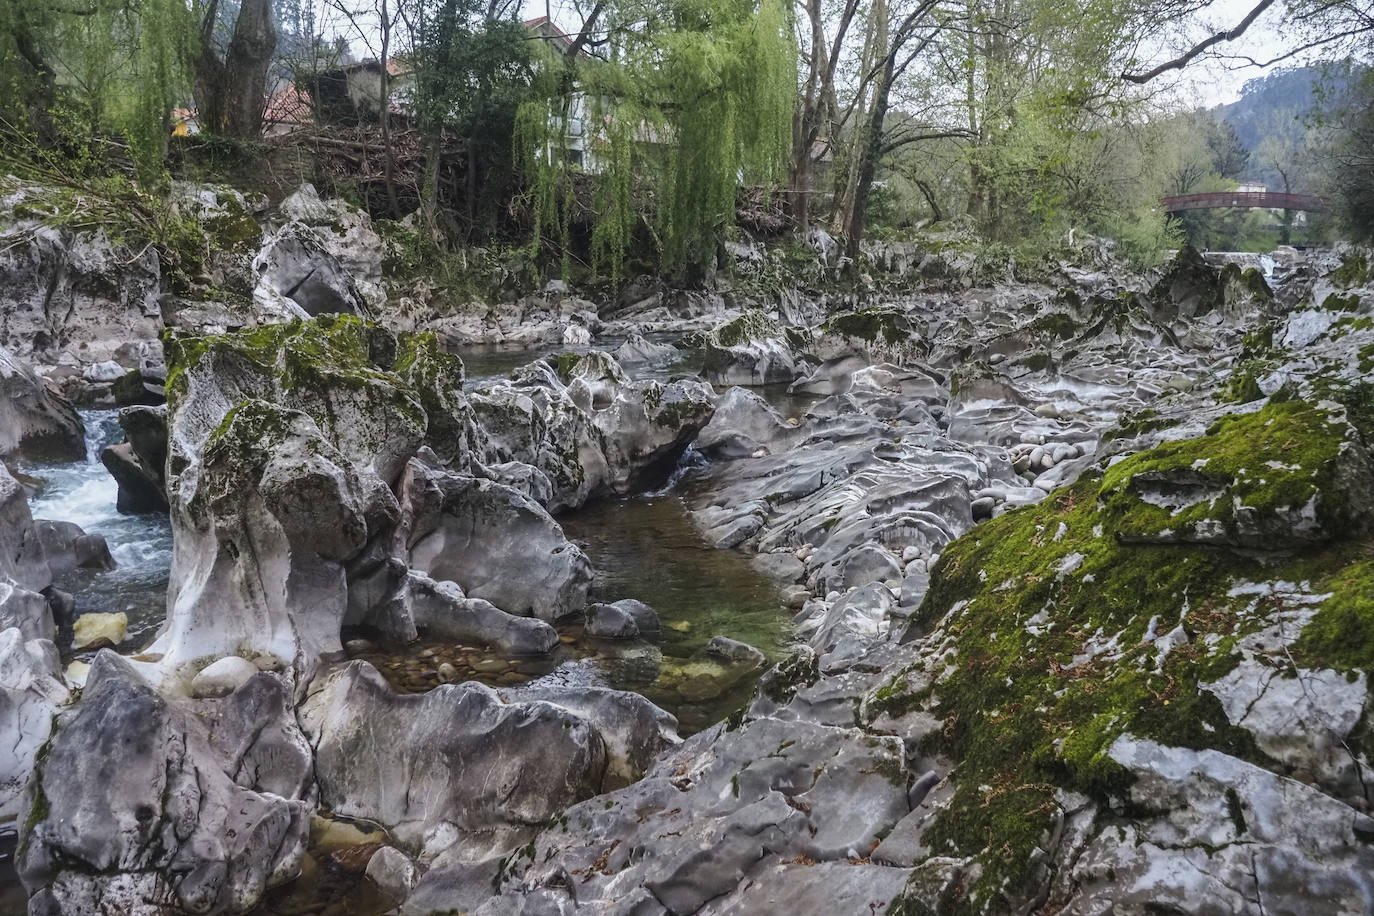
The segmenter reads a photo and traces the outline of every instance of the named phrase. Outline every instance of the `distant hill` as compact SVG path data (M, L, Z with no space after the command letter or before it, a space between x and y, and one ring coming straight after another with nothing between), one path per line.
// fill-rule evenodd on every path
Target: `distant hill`
M1265 137L1277 132L1286 135L1300 146L1306 134L1310 118L1342 96L1358 75L1359 69L1343 62L1332 62L1277 70L1247 82L1236 102L1215 107L1212 111L1221 120L1231 124L1244 147L1253 153Z

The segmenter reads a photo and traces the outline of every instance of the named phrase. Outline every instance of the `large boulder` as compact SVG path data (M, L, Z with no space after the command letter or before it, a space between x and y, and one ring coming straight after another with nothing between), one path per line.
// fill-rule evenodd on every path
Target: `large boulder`
M75 225L101 224L99 201L88 201L68 190L19 184L8 178L0 189L0 321L0 345L24 357L40 356L53 363L61 351L79 352L82 364L110 360L118 349L132 341L154 342L160 326L159 298L161 275L157 248L134 241L117 241L103 228L71 228Z
M298 222L287 222L272 234L254 259L253 266L258 275L258 283L253 298L266 302L274 300L289 300L311 317L326 314L362 314L367 311L365 302L352 277L335 256L328 251L321 236L313 229Z
M13 464L21 452L32 459L67 460L80 460L85 458L86 451L84 426L75 409L64 397L48 388L47 384L25 363L8 350L0 348L0 460Z
M493 690L475 682L440 686L423 694L396 694L369 664L355 660L333 671L316 684L299 715L315 751L315 771L321 802L337 814L374 820L386 825L405 848L432 854L462 838L504 851L523 842L528 829L542 825L564 808L599 791L606 766L605 744L595 727L566 709L539 702L504 703Z
M713 415L715 397L709 386L697 380L681 379L668 382L632 380L608 353L593 351L586 354L559 354L515 371L512 382L488 387L470 396L476 424L481 429L485 461L495 464L515 461L538 468L553 485L554 494L547 507L552 511L576 507L597 496L626 495L663 485L690 442Z
M24 640L53 639L55 630L50 604L52 574L42 540L32 518L24 489L0 462L0 629L17 628Z
M119 422L126 435L126 442L107 446L101 453L101 461L118 484L117 509L122 513L166 512L169 508L165 479L168 449L167 411L165 406L134 405L120 409Z
M298 728L283 682L268 674L258 675L225 699L195 702L159 696L123 659L105 650L93 662L80 701L56 716L53 734L36 766L18 862L35 916L112 912L149 916L167 909L210 914L236 914L250 912L265 891L297 876L308 837L313 788L310 749Z
M438 351L433 335L397 336L356 318L322 318L213 337L168 334L170 431L166 468L175 542L167 622L155 646L164 666L188 677L188 663L229 654L266 655L307 677L321 654L340 650L339 630L345 623L375 625L397 638L413 639L421 627L468 633L489 623L488 642L524 651L547 651L549 632L505 623L496 609L476 604L482 594L441 593L408 580L409 548L398 540L399 505L389 486L426 442L443 451L458 465L467 461L471 430L461 386L462 363ZM567 542L541 508L487 516L486 521L512 524L525 516L557 535L549 550ZM519 604L521 614L581 603L575 584L558 599L541 592L540 602ZM425 450L437 478L446 477L434 448ZM552 559L575 572L579 552ZM155 449L159 438L152 434L142 448ZM581 558L581 588L589 576ZM455 534L451 521L436 526Z
M262 655L276 660L307 677L321 654L341 650L339 634L347 608L345 564L397 515L394 497L379 478L357 468L331 444L309 415L250 398L235 405L198 451L175 455L180 469L171 481L174 550L166 625L150 651L162 654L167 669L184 669L199 660L233 654ZM174 415L174 430L184 431Z
M453 473L412 459L398 487L403 519L397 532L410 566L434 579L455 581L469 597L485 599L508 613L531 615L551 622L583 610L591 578L591 565L582 550L568 541L559 525L540 505L513 488L489 480Z
M793 382L801 373L801 367L781 326L760 312L749 312L716 328L693 342L699 344L703 352L702 376L712 384L731 385L759 385Z
M38 751L49 738L54 712L68 699L68 689L63 681L56 647L47 639L26 639L17 627L0 630L0 822L16 819L24 806L24 794Z
M338 198L322 200L313 185L306 183L280 203L278 211L282 220L310 226L326 251L333 256L347 273L365 302L374 309L386 301L382 271L385 249L383 241L374 229L367 213Z

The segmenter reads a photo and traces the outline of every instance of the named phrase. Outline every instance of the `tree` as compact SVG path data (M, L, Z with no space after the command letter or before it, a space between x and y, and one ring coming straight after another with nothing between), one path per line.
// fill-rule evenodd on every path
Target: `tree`
M525 99L534 74L528 33L512 11L502 16L484 0L445 0L434 8L420 7L415 55L415 115L426 136L427 150L422 196L422 213L432 237L439 238L438 212L439 180L444 133L451 132L462 138L465 147L464 196L467 235L472 235L477 219L479 177L508 167L516 109ZM505 188L504 180L483 183Z
M242 0L231 36L222 54L216 50L215 33L221 0L209 0L201 15L199 52L195 62L195 92L200 123L204 129L230 138L255 139L260 136L266 91L266 78L276 45L276 34L270 0Z
M662 270L700 281L713 263L721 234L733 223L737 191L742 184L781 185L787 167L797 90L797 49L785 0L621 0L596 4L564 55L545 48L537 92L519 109L517 135L536 217L536 245L557 228L567 255L568 226L578 202L574 178L588 166L596 173L592 242L595 264L616 278L621 272L642 207L654 236ZM576 124L586 125L595 163L576 163L568 154L568 130Z
M1353 85L1349 94L1326 120L1333 126L1318 152L1337 215L1356 240L1374 241L1374 70L1366 69L1358 82Z
M1329 56L1349 55L1368 57L1374 47L1369 40L1374 31L1374 0L1289 0L1275 8L1275 0L1257 0L1233 26L1215 31L1200 40L1188 43L1181 53L1150 68L1128 67L1122 71L1122 79L1141 85L1172 71L1181 70L1197 59L1210 57L1224 60L1233 65L1267 67L1304 54L1318 51ZM1184 31L1220 0L1157 0L1140 5L1140 20L1157 39L1169 30ZM1269 21L1269 34L1282 36L1280 52L1260 59L1244 53L1227 53L1224 47L1242 38L1259 22Z

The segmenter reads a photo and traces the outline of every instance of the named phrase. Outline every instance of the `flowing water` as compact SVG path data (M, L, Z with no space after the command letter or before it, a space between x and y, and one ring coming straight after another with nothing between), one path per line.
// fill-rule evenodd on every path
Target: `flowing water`
M77 614L92 612L126 612L129 617L128 634L122 648L138 649L150 641L164 618L172 542L169 522L165 514L121 515L116 510L117 485L99 460L100 451L107 445L123 441L123 433L117 422L118 410L81 410L86 429L86 461L26 466L23 471L41 481L41 490L30 502L32 517L74 522L88 533L103 535L118 566L110 571L77 570L59 578L54 585L74 595Z
M695 453L689 452L678 473L661 492L633 498L597 502L559 518L569 537L583 546L596 570L592 600L640 599L655 609L663 625L657 641L610 643L586 638L579 626L562 626L563 645L550 659L506 660L477 647L427 641L389 651L379 646L349 653L373 661L398 689L415 691L434 687L441 662L454 664L459 680L469 677L508 687L547 677L554 682L600 684L639 692L677 716L684 735L715 723L747 702L762 668L726 664L702 652L712 636L722 635L751 644L774 662L784 651L792 630L775 583L753 566L747 553L717 549L699 534L688 512ZM110 571L76 571L60 578L55 586L73 594L78 613L124 611L129 615L129 631L120 651L137 651L153 638L164 617L172 544L169 522L164 515L125 516L116 511L117 486L98 459L103 447L123 440L115 410L83 410L88 452L84 462L27 465L23 470L42 486L30 503L33 517L74 522L90 533L103 535L118 566ZM326 859L316 879L271 896L258 912L276 914L303 912L372 912L351 898L359 885L348 864ZM490 383L536 358L576 348L552 347L544 351L462 350L470 387ZM0 913L23 912L26 898L12 871L14 825L0 826ZM663 379L695 368L699 354L684 352L657 364L634 369L635 377ZM759 390L786 416L799 416L814 398L792 398L782 390ZM334 908L319 909L322 893L334 899ZM314 885L321 882L333 888L327 893Z

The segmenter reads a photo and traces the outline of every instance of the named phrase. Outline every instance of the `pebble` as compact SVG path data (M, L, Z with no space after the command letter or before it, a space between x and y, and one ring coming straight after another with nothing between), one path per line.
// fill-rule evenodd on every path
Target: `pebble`
M1043 447L1037 447L1032 450L1029 456L1029 466L1038 468L1043 460L1045 453Z
M458 670L454 665L448 662L443 662L438 666L437 673L438 678L441 683L453 683L458 680Z
M909 545L902 550L901 558L904 563L909 563L914 560L918 559L921 555L921 549L913 545Z
M376 646L368 640L364 639L352 639L347 641L344 645L345 650L351 655L357 655L376 651Z
M975 521L979 521L993 517L995 502L992 498L984 496L974 500L971 505L972 516Z
M502 672L509 669L509 662L502 659L486 659L475 662L472 667L476 671L484 674Z
M1036 416L1047 418L1057 418L1061 415L1058 407L1052 403L1046 403L1038 406L1034 412Z

